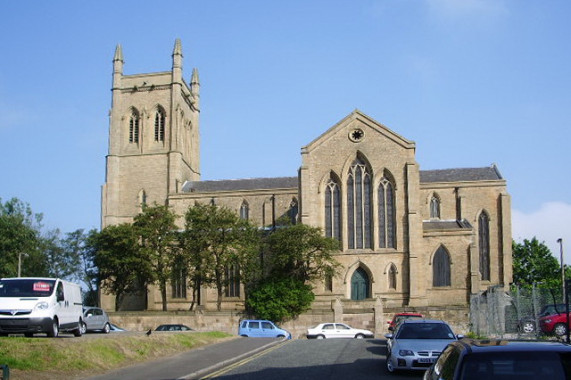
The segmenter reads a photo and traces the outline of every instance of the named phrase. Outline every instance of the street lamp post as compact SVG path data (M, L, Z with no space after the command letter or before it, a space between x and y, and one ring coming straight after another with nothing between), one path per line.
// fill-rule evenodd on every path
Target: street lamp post
M556 239L560 246L560 251L561 271L562 284L563 296L563 301L565 304L566 300L566 294L565 277L564 262L562 238Z
M30 256L26 253L19 253L18 258L18 277L21 277L21 268L22 256L26 257Z

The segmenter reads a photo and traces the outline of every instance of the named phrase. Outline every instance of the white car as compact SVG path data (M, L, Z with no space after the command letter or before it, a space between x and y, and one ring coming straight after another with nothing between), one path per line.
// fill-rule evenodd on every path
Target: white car
M310 339L341 338L354 338L358 339L369 338L374 338L374 333L368 330L360 329L356 329L342 323L323 323L307 330L307 338Z

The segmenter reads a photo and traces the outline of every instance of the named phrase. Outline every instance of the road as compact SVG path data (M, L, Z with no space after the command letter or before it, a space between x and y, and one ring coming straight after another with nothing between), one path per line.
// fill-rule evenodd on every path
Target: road
M362 379L422 379L423 372L388 374L385 368L386 341L375 339L360 340L354 339L303 340L286 341L266 351L243 360L231 366L218 371L202 378L225 380L254 379L289 380L294 379L302 380L309 379L329 380Z

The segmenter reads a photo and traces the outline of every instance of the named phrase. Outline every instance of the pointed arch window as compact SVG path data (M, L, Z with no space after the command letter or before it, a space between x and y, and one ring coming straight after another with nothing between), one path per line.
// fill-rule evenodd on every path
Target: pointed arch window
M145 207L147 204L147 195L144 189L139 192L138 200L139 206L140 211L142 211Z
M388 285L389 289L394 290L396 290L397 286L397 270L395 265L393 263L390 267L388 275Z
M380 182L378 193L378 204L379 210L378 214L379 222L379 248L396 248L396 227L395 207L394 184L384 175Z
M433 259L433 287L440 287L451 286L451 264L450 257L446 249L441 245L436 252Z
M187 294L186 292L187 286L187 282L188 272L184 264L182 259L176 259L173 267L171 280L172 294L172 298L186 298Z
M358 157L352 164L348 172L347 189L347 197L348 245L349 249L360 249L372 247L372 236L371 183L372 174L367 164Z
M363 268L359 267L353 274L351 280L351 300L363 300L370 297L370 281L369 277L367 273Z
M247 202L245 201L244 200L240 208L240 219L244 220L248 220L249 218L249 206Z
M330 178L327 183L324 191L325 195L325 233L327 237L334 238L341 242L341 206L340 187L337 181L332 178Z
M140 120L139 113L134 109L132 109L131 114L129 118L129 143L139 143Z
M489 218L486 212L482 212L478 219L479 250L479 268L482 280L489 281L490 279L490 250L489 227Z
M297 200L295 198L293 199L292 199L288 213L289 220L292 225L295 225L297 222L299 208Z
M440 219L440 201L438 197L434 195L433 195L430 201L430 218L433 219Z
M240 297L240 278L239 267L236 265L232 265L227 267L226 274L226 282L225 297Z
M155 113L155 119L154 123L155 131L155 141L159 142L163 142L165 137L165 128L166 114L164 110L160 107L158 107Z

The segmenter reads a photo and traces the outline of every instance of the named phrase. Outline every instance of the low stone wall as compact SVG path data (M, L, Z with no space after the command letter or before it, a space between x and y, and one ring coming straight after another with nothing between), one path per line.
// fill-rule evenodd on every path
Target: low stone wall
M346 323L356 328L362 328L372 330L377 338L383 338L384 334L388 333L387 324L395 313L407 311L420 313L431 319L441 319L449 323L456 334L465 334L470 331L469 320L469 308L464 306L456 307L430 307L410 309L373 309L369 308L359 310L357 309L341 310L333 308L329 310L312 310L299 316L294 320L283 323L281 327L291 332L294 339L304 338L308 328L324 322L341 322ZM249 317L242 313L225 311L220 312L182 311L169 311L165 312L151 311L142 311L138 312L109 312L111 322L130 331L145 331L156 328L159 324L184 324L198 331L220 331L232 334L237 334L239 321Z

